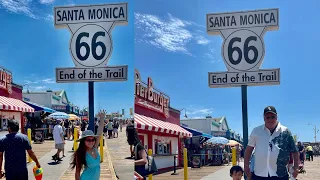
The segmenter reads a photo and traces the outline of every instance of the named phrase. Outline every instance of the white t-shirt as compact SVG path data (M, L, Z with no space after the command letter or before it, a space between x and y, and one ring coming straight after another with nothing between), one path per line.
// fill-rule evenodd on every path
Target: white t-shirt
M55 143L55 144L59 144L63 143L61 136L62 134L63 136L63 130L61 125L55 125L53 131L53 136Z

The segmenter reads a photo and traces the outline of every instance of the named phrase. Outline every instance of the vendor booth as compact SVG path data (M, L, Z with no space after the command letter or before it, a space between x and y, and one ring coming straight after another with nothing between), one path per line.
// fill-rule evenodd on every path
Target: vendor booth
M18 121L21 127L20 128L22 133L24 133L25 115L25 113L34 112L34 109L22 101L22 91L23 87L12 82L12 73L8 70L1 67L0 68L0 131L7 131L7 123L9 119L14 119Z
M176 157L177 167L182 165L183 154L182 154L184 146L183 143L185 138L193 136L192 134L180 126L180 111L170 107L169 101L169 97L163 93L155 89L151 78L148 78L148 82L147 84L141 81L139 72L135 69L135 112L134 117L135 127L137 130L139 138L146 149L152 149L153 155L157 166L160 171L163 170L172 168Z
M204 146L203 145L206 141L212 138L212 135L204 133L195 129L182 125L181 127L192 133L192 137L186 139L185 144L186 147L188 151L188 162L189 166L194 167L200 167L208 164L208 157L207 152Z

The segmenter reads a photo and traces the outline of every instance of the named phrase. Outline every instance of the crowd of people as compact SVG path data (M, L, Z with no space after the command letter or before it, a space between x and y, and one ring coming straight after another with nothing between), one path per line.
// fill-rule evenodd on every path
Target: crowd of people
M75 169L75 180L96 180L100 179L100 156L97 148L100 144L100 138L104 132L108 132L108 138L118 138L118 128L121 132L124 124L128 123L128 121L123 121L115 119L106 119L106 115L105 111L99 111L97 120L95 118L95 129L96 135L92 130L87 130L88 126L87 121L76 120L72 121L67 119L54 119L52 122L53 127L52 131L56 152L52 157L52 160L58 162L63 160L66 140L74 140L74 131L76 127L79 133L78 135L79 139L77 140L79 143L78 147L71 157L70 169ZM32 149L31 143L26 135L19 133L19 123L15 120L8 120L8 129L9 133L0 139L0 178L5 176L7 180L22 179L28 179L28 172L26 158L26 151L39 169L42 168ZM5 161L4 172L2 168L3 159L4 156Z

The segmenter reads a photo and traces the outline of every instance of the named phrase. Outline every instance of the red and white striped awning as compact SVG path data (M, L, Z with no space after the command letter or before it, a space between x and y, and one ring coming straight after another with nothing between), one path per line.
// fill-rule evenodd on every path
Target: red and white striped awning
M145 130L151 131L160 132L171 134L173 134L186 137L191 137L192 135L193 134L176 124L171 124L173 123L166 122L149 117L142 115L136 113L134 116L135 128Z
M9 110L13 111L30 112L34 112L34 108L31 107L22 101L17 99L4 97L5 96L0 96L0 110Z

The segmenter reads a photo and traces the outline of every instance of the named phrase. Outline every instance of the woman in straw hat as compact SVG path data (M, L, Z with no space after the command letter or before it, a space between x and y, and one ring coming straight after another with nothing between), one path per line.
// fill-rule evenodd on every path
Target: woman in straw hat
M99 114L99 119L100 121L96 136L91 130L82 131L84 132L82 134L78 141L80 142L78 148L74 153L73 158L72 156L71 169L72 169L76 168L75 177L76 180L99 180L100 178L100 156L97 148L98 148L101 136L103 131L104 123L106 112L104 111L100 111ZM83 168L83 172L80 176L80 173Z

